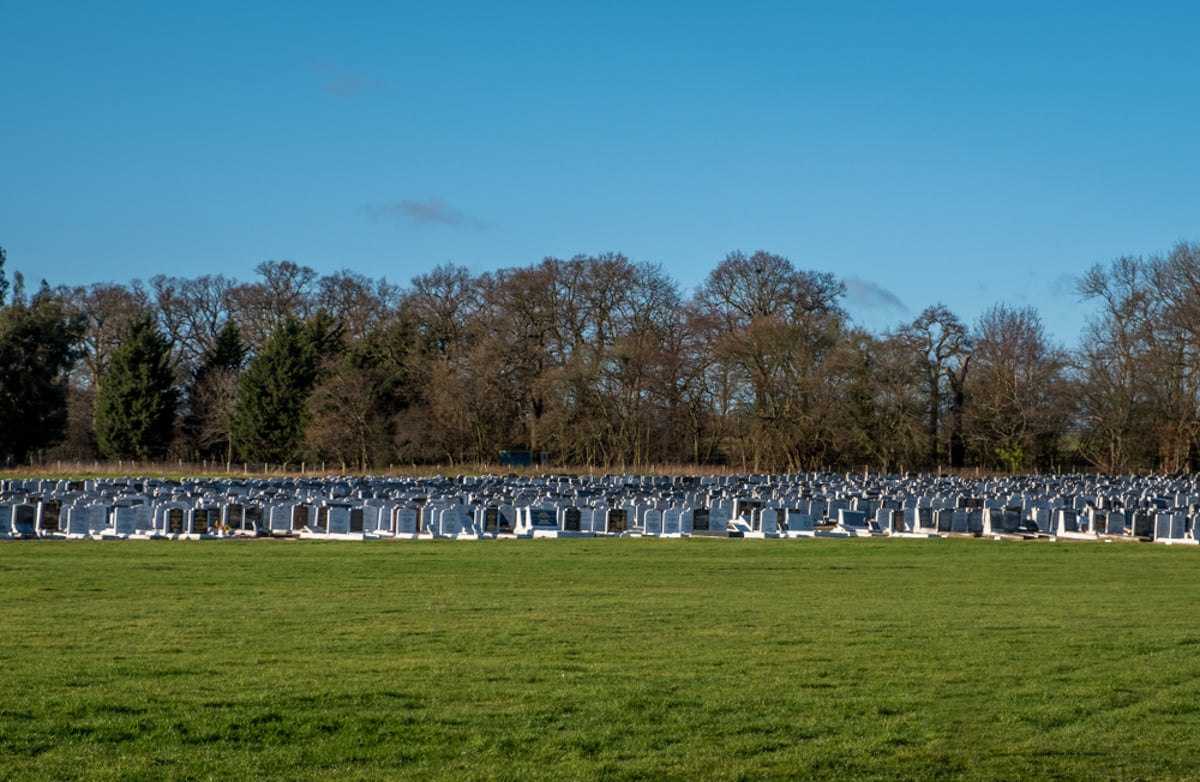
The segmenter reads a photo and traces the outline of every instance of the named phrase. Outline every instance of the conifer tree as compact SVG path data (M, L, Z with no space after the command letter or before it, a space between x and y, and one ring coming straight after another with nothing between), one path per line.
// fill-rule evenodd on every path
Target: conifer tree
M156 329L148 312L129 323L119 346L114 352L102 377L96 400L95 419L96 440L102 456L111 459L161 459L166 455L173 433L178 396L170 361L170 344Z
M44 282L38 293L26 302L20 284L14 287L13 301L5 306L3 298L9 288L2 272L3 250L0 248L0 461L7 465L24 463L32 451L54 445L63 439L67 419L66 378L77 357L77 346L83 332L83 319L68 313L60 297L52 292Z
M241 338L241 332L235 321L229 319L202 357L200 366L195 370L188 392L188 411L184 421L184 432L191 452L207 459L231 460L233 444L230 426L233 408L236 398L238 378L245 362L246 348Z
M337 350L341 343L341 329L327 316L319 314L306 324L290 317L274 330L260 354L253 358L241 378L230 431L236 448L242 458L252 462L281 463L300 460L308 417L307 400L317 382L323 357Z

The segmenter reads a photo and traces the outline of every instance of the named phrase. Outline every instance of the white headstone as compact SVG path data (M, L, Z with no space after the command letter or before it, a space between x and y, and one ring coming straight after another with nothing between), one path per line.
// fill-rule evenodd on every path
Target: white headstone
M417 509L412 507L402 507L397 509L395 518L396 524L396 535L401 536L415 536L418 532L418 521L419 517Z
M729 530L732 519L732 511L727 507L712 507L709 513L709 530L723 533Z
M128 537L136 534L138 530L138 525L137 525L139 510L148 506L139 506L135 507L127 506L117 506L114 510L113 517L114 533L121 537Z
M328 513L326 519L326 529L328 534L347 535L350 533L350 509L343 506L332 506L328 508Z
M93 509L100 506L73 505L66 508L66 528L67 534L76 537L86 537L91 535L91 524Z
M855 511L842 508L837 511L837 526L856 531L866 530L867 526L865 514L860 511Z
M789 535L802 535L814 533L814 522L811 513L806 512L802 512L798 509L789 509L787 512L787 522Z
M775 508L767 508L760 511L760 529L764 537L778 537L780 528L780 518L782 514L782 510Z

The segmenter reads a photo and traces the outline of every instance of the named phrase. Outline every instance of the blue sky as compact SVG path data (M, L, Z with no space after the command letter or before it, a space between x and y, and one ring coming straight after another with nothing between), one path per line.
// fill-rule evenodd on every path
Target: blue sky
M879 332L940 301L970 322L992 304L1033 305L1057 340L1074 347L1089 307L1072 293L1071 278L1120 255L1164 252L1179 240L1200 241L1200 55L1200 8L1189 3L803 3L429 3L75 2L0 0L0 128L0 243L26 278L73 284L219 273L248 282L261 261L288 259L326 273L345 268L401 284L448 261L479 272L610 250L662 265L687 294L731 251L765 249L848 281L847 308L856 321Z

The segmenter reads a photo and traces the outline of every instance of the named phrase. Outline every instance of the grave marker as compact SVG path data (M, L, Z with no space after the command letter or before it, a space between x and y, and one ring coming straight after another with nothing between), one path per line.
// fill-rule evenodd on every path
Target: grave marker
M39 531L44 534L54 534L60 532L61 501L53 500L43 500L40 504L39 522L38 520Z
M570 532L580 532L582 528L582 515L579 508L574 506L569 506L563 512L563 530Z
M183 535L185 532L185 519L183 507L171 507L166 512L166 530L167 534L176 535Z

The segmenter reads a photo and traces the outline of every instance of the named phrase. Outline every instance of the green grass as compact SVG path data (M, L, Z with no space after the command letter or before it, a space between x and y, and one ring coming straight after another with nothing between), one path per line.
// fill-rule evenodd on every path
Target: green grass
M467 542L17 542L0 544L0 779L757 779L784 778L1193 779L1200 764L1200 627L1193 608L1200 549L1129 544L1048 544L958 540L743 541L618 539Z

